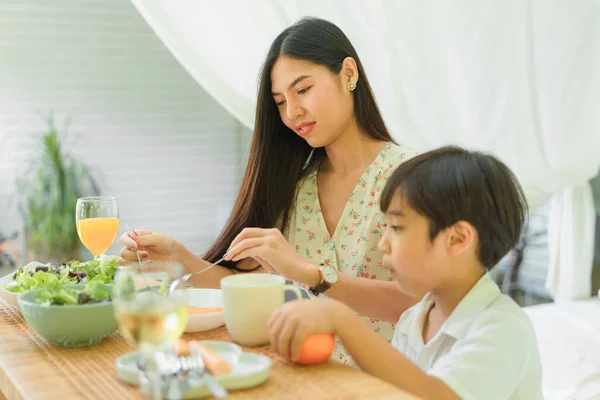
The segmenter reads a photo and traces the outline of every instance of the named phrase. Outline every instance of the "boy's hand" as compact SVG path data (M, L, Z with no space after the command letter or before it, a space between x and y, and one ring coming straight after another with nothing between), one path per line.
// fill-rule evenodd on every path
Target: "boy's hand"
M340 321L345 313L352 312L348 307L341 303L333 300L300 300L287 303L275 310L270 317L269 325L271 344L274 351L286 360L293 361L298 359L303 343L307 336L318 333L336 333Z

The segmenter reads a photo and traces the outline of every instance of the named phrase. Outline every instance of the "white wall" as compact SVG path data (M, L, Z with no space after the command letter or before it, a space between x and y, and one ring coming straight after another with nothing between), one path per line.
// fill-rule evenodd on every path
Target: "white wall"
M203 252L215 236L236 192L248 144L250 133L213 101L176 61L129 2L124 0L2 0L0 4L0 231L8 233L21 226L13 201L15 174L21 167L33 133L42 128L41 114L54 111L59 121L67 115L72 117L71 131L77 138L73 148L76 154L93 168L104 195L114 195L118 199L123 232L125 221L132 227L145 227L172 234L197 253ZM116 244L109 253L119 251Z
M591 185L594 197L597 218L596 220L595 243L595 262L596 268L600 268L600 173L591 181ZM600 286L600 272L599 270L597 281L594 287Z
M600 216L600 174L590 181L595 202L596 213Z

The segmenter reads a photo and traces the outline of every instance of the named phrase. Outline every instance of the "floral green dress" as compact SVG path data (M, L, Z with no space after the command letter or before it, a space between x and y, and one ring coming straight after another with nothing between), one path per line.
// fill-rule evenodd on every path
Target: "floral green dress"
M315 264L330 264L343 273L367 279L391 280L388 273L382 266L383 253L377 248L377 244L383 233L384 216L379 207L380 196L388 179L397 166L417 154L411 149L388 142L382 149L374 161L364 172L351 194L333 234L329 234L320 208L317 179L318 166L298 183L289 221L284 234L297 253ZM366 322L386 339L391 340L394 328L392 324L365 317ZM354 365L353 361L338 341L333 357L346 364ZM299 288L307 289L306 285L298 283Z

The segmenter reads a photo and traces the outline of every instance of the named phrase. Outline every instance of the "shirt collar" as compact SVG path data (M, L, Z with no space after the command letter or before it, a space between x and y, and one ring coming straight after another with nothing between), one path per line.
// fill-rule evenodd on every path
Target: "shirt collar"
M447 335L451 336L458 340L465 337L471 325L471 322L477 318L488 306L502 294L498 286L486 272L462 299L446 321L445 321L440 330Z
M497 298L502 294L497 285L491 278L488 273L485 273L462 299L442 326L440 331L445 334L451 336L456 339L464 338L473 320ZM411 332L415 332L422 337L422 330L425 318L429 310L433 304L433 296L428 292L421 301L414 308L409 319L405 321L396 327L399 333L411 337Z

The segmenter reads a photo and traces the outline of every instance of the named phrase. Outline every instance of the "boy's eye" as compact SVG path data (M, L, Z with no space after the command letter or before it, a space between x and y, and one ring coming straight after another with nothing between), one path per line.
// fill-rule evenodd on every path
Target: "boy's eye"
M390 225L389 227L392 231L397 232L401 230L402 228L402 227L394 225ZM381 225L386 229L388 228L388 224L383 223L385 224Z

